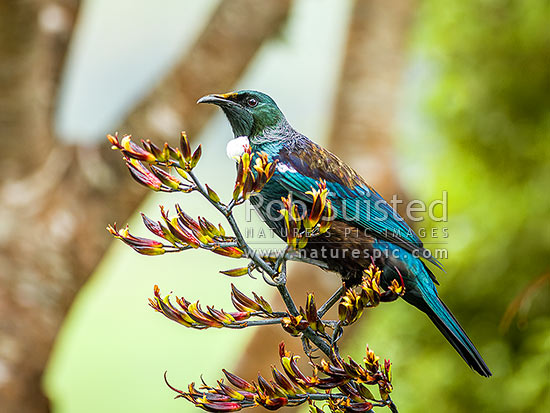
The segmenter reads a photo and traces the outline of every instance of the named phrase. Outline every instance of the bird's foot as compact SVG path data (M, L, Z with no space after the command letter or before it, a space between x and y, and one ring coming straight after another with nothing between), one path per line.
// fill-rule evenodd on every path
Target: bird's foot
M280 263L276 261L275 269L278 273L278 275L277 276L273 278L273 280L277 286L285 285L287 280L286 273L286 261L282 260Z
M273 280L277 286L286 284L287 279L286 274L286 272L281 272L278 276L273 279Z
M287 281L286 275L285 273L281 273L277 276L273 278L263 270L260 270L260 271L265 282L269 285L274 287L278 287L286 284L286 279Z
M275 279L271 278L266 272L260 269L260 271L265 282L269 285L275 287L277 287L281 284L278 284L275 280L279 277L275 277Z

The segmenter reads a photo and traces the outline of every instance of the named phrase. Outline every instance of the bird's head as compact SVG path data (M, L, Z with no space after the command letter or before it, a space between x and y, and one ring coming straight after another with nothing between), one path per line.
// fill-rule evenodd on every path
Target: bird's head
M242 90L240 91L222 94L213 94L205 96L199 99L197 103L208 103L217 105L223 110L231 125L235 137L243 136L252 137L260 134L267 128L275 128L280 122L285 120L284 116L272 98L265 94L257 91L249 90Z

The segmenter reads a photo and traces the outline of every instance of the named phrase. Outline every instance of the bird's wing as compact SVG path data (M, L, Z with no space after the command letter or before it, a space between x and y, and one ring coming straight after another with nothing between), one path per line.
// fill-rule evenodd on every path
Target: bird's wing
M278 154L277 174L276 178L282 186L299 198L308 202L312 197L305 193L316 187L319 180L325 180L329 195L337 219L365 229L378 238L397 244L409 252L417 252L424 258L441 268L441 264L423 247L423 243L403 219L381 196L354 171L331 152L308 140L303 140L300 144L281 148Z

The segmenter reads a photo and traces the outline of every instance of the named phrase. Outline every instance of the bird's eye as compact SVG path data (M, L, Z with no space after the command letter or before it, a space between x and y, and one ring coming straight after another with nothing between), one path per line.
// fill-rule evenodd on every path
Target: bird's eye
M248 98L246 102L249 107L255 107L258 103L258 101L254 98L250 97L252 98Z

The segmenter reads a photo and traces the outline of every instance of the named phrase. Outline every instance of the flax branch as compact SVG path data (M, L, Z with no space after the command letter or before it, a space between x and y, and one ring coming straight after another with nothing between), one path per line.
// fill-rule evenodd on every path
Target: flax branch
M362 284L356 289L339 288L317 311L314 294L308 294L305 307L298 307L287 286L286 262L299 256L299 250L307 244L310 238L328 231L333 213L325 183L319 181L318 189L312 188L313 208L303 217L299 215L290 195L282 200L280 211L286 227L287 248L272 256L260 256L246 241L233 215L233 209L262 189L275 173L275 162L269 160L266 154L245 151L240 158L232 200L225 204L210 186L202 183L194 171L202 153L200 146L192 153L186 134L182 133L179 149L166 144L161 148L148 140L138 146L128 135L119 140L118 136L108 136L113 148L121 152L134 180L156 191L187 193L197 191L224 217L234 236L227 235L221 224L217 226L203 218L193 219L176 204L177 216L171 218L161 206L162 221L155 221L143 216L145 226L164 242L133 236L127 227L120 230L113 226L108 227L109 231L141 254L154 255L200 248L232 258L248 258L249 266L220 272L236 277L259 271L267 284L275 287L280 295L285 307L284 311L274 311L264 298L252 292L253 298L244 294L232 284L231 299L236 311L228 312L207 305L205 310L198 302L192 303L181 297L175 297L176 305L168 297L161 297L159 288L155 286L151 307L173 321L193 329L223 328L238 329L271 325L279 325L292 336L302 338L303 346L313 368L313 376L308 376L301 372L296 363L297 357L285 351L283 344L279 351L286 378L274 368L272 382L258 376L258 383L249 383L238 377L224 371L228 380L235 388L229 387L220 381L216 388L205 384L197 391L192 383L185 392L170 386L181 397L208 411L235 411L245 407L260 405L272 410L285 406L296 406L308 401L317 412L321 411L313 402L326 401L332 412L356 411L369 413L374 406L396 409L391 399L391 363L387 360L381 365L377 356L367 348L364 367L350 359L349 363L343 362L336 343L343 333L344 328L356 322L367 308L375 307L382 301L391 301L404 293L403 287L394 282L385 292L380 286L380 271L373 265L365 271ZM327 311L338 303L339 320L322 320ZM329 359L315 365L313 354L318 349ZM369 385L378 385L380 398L375 398L369 389ZM326 329L332 329L332 334L327 333Z

